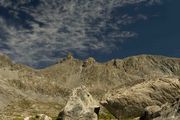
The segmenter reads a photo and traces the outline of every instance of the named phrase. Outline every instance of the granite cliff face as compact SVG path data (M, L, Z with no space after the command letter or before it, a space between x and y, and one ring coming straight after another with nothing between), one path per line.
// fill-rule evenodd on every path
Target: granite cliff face
M160 56L143 55L130 57L123 59L115 59L105 63L100 63L91 58L84 61L78 60L70 56L61 60L56 64L44 69L34 69L27 66L18 64L14 64L8 57L4 55L0 55L0 112L1 118L6 118L6 119L18 116L30 116L36 114L42 113L52 117L58 115L60 111L65 105L68 100L70 94L72 89L83 85L87 87L94 98L98 100L107 100L112 94L111 100L118 99L115 103L119 106L127 105L122 102L131 103L130 104L129 108L137 108L138 112L131 116L138 115L143 110L140 110L148 105L156 104L160 105L167 101L169 102L173 101L174 97L179 94L180 59L176 58L171 58ZM137 101L135 97L144 96L147 100L145 103L140 97ZM122 114L118 111L112 113L116 116ZM111 108L114 104L109 103L107 108ZM113 94L118 94L119 98L113 97ZM160 100L159 96L163 96ZM107 109L111 112L111 109Z

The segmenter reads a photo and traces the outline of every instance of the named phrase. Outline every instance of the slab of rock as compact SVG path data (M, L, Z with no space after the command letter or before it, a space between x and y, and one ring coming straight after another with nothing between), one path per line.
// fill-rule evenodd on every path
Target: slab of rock
M132 87L123 89L117 90L113 92L109 95L106 96L108 96L105 100L100 103L109 110L116 118L121 119L119 118L136 117L141 116L143 113L145 108L148 106L156 105L161 106L167 102L172 103L179 94L180 96L180 80L177 78L170 78L165 77L161 78L158 78L150 80L147 81L136 85Z
M91 95L86 88L87 87L82 86L77 88L72 91L72 95L70 97L63 111L61 112L60 113L58 118L60 119L58 120L96 120L98 119L98 115L100 108L97 102L93 99Z

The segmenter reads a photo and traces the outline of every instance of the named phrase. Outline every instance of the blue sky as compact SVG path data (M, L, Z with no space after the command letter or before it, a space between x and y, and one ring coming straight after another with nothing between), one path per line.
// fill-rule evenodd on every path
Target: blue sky
M97 54L96 52L92 53L92 56L94 56L100 61L106 61L110 59L117 58L122 58L135 55L144 54L161 55L173 57L180 57L180 12L179 14L180 9L179 4L180 6L180 1L176 0L173 1L166 1L162 3L159 5L155 5L147 7L146 7L142 5L137 11L139 12L135 12L134 9L136 6L131 5L133 6L125 7L124 9L120 9L117 14L122 11L128 14L135 15L140 12L150 16L147 20L140 20L132 24L123 26L122 30L132 31L136 32L137 36L133 37L126 41L122 43L117 43L117 47L118 45L120 49L114 50L108 54Z
M141 20L132 24L123 27L125 28L123 29L135 31L138 35L136 37L132 38L128 41L124 42L125 43L118 45L122 47L122 49L118 51L114 51L112 55L111 56L112 58L116 57L116 58L129 56L133 55L144 54L149 54L162 55L176 57L180 57L180 12L179 14L180 9L179 4L180 6L180 1L176 0L172 0L174 1L164 2L162 5L158 6L150 6L153 8L142 8L141 11L145 12L148 14L152 14L157 13L157 16L149 18L148 20Z
M67 52L72 52L76 58L85 59L91 56L95 58L98 61L103 62L115 58L123 58L129 56L143 54L166 55L164 56L180 57L180 13L179 15L180 7L180 0L91 0L93 1L85 0L74 0L70 1L62 0L37 0L29 1L19 0L17 3L12 0L7 0L5 1L0 1L0 52L7 54L16 62L26 64L35 67L44 67L53 64L61 58L66 56Z

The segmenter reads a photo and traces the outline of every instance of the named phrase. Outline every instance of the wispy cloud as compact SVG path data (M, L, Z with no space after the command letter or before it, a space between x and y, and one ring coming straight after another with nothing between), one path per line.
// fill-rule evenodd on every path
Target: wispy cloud
M112 14L114 9L119 8L130 5L137 5L140 3L148 4L152 4L160 2L159 0L91 0L93 1L85 0L73 0L69 1L65 0L39 0L39 3L31 3L32 1L19 0L18 3L14 3L10 0L0 0L0 6L2 6L8 10L8 14L12 17L14 21L10 21L12 24L9 23L8 18L0 17L0 24L1 28L0 35L0 50L3 52L13 56L15 61L29 64L33 66L38 66L39 63L43 61L50 62L54 62L60 57L65 55L69 51L73 51L81 55L88 55L88 51L100 51L104 52L111 51L114 49L118 49L117 43L122 43L128 39L137 35L137 34L132 31L124 31L121 26L127 25L132 23L139 19L145 20L149 17L140 13L135 16L131 16L126 13L121 14L114 19ZM117 12L122 12L117 9L116 13ZM38 4L37 6L34 4Z

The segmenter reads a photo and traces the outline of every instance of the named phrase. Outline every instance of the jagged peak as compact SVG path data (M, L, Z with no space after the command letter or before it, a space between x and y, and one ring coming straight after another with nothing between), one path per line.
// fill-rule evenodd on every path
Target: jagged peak
M73 60L74 58L72 53L70 52L68 52L66 58L68 60Z
M70 52L68 52L65 58L60 58L57 62L56 64L60 64L66 61L72 61L76 59L74 58L72 53ZM52 66L53 66L53 65L52 64Z
M6 54L2 53L0 53L0 57L1 59L6 58L4 59L9 59L9 58Z
M83 62L83 67L86 67L95 63L97 61L92 57L90 57Z
M2 53L0 53L0 61L1 67L3 65L12 64L12 61L9 56L6 55Z
M157 55L145 54L139 54L141 55L136 55L127 57L122 59L122 60L133 59L170 59L168 58L173 59L178 59L180 58L170 57L161 55Z

